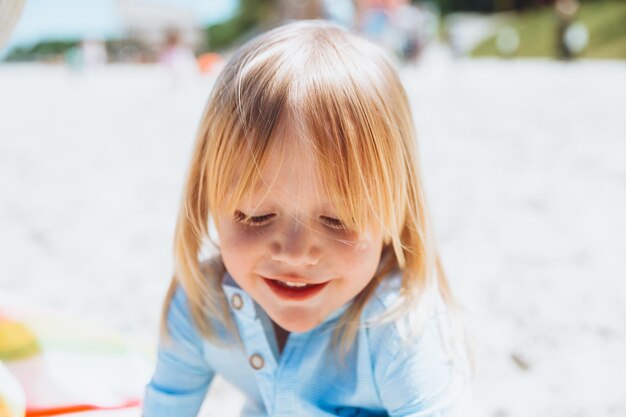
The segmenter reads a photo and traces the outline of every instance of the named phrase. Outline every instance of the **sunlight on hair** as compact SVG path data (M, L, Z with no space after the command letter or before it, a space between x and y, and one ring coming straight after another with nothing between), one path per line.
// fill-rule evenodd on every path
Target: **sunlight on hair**
M402 273L402 303L384 315L383 321L405 314L423 315L432 304L431 298L440 293L450 306L453 300L435 248L421 179L414 127L408 101L392 61L382 49L334 25L320 21L288 24L261 35L239 49L227 64L216 83L202 119L193 156L175 239L176 278L191 296L193 319L204 323L209 338L214 336L204 313L205 308L213 317L222 317L223 295L218 287L209 291L200 271L198 255L209 217L224 209L230 212L262 183L269 190L275 179L263 179L261 173L271 148L282 145L282 158L287 158L284 143L277 143L279 130L288 128L291 133L288 139L311 152L317 162L323 187L319 194L327 195L346 227L358 231L373 220L383 232L386 250L375 277L361 293L344 316L337 331L339 343L343 351L348 350L358 329L358 317L384 276L395 270ZM352 242L337 239L348 246ZM308 222L298 219L305 228Z

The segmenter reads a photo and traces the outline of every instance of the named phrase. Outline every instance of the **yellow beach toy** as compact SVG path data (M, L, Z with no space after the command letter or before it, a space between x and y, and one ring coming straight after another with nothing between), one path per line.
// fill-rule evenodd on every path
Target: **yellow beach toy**
M17 380L7 369L2 361L20 358L24 358L38 354L39 350L36 339L32 333L24 326L19 323L0 317L0 417L25 417L26 401L24 392Z

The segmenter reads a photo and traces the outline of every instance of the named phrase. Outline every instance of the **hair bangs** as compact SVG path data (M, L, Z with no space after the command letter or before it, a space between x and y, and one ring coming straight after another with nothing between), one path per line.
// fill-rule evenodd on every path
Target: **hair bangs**
M396 168L404 165L404 150L398 144L402 142L402 134L388 105L393 103L389 75L382 75L386 64L356 72L353 63L358 61L332 48L321 48L316 54L311 54L309 68L306 74L294 80L290 87L287 105L288 116L297 136L309 143L318 163L324 190L347 227L360 232L373 222L382 228L386 236L399 236L403 222L405 208L406 176Z
M342 28L330 27L301 33L301 43L292 42L293 26L276 29L273 42L258 42L247 45L232 58L236 65L229 65L218 81L216 107L216 129L211 129L216 137L216 145L207 167L211 171L209 199L212 213L219 208L231 210L261 181L260 174L267 152L277 137L276 130L279 125L288 125L291 133L288 137L310 147L319 165L323 190L346 227L360 232L373 221L383 229L386 236L398 236L402 222L404 179L402 174L392 167L403 166L402 150L397 147L399 133L391 109L397 96L390 79L396 80L393 65L378 51L370 51L349 36ZM372 65L358 68L365 52ZM232 123L229 129L220 128L219 123Z
M213 114L213 118L205 117L206 124L215 127L207 131L207 139L213 143L212 149L207 150L210 157L207 166L209 182L212 186L208 197L213 214L219 209L232 211L250 190L254 189L261 180L260 172L278 127L286 112L289 84L269 65L273 60L266 56L262 58L258 56L242 60L241 56L234 56L233 60L241 60L239 66L232 65L217 80L216 97L213 101L220 104L206 110ZM226 129L221 125L229 125ZM242 53L245 57L246 48ZM261 55L269 53L265 51Z

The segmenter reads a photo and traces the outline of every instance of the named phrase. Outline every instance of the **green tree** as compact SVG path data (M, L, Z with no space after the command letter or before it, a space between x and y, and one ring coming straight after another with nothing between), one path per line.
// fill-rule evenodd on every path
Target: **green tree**
M207 46L209 50L217 50L226 48L231 46L236 42L251 36L253 34L269 26L276 18L277 0L239 0L238 12L229 20L210 26L206 29L207 39Z

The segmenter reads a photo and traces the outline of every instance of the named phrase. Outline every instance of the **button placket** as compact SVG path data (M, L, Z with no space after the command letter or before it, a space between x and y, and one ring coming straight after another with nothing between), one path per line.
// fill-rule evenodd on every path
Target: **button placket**
M252 318L244 319L241 322L242 326L241 330L244 347L248 357L250 369L255 377L267 411L272 416L275 402L274 383L275 374L277 365L268 342L262 323L258 318L250 319Z
M303 349L312 333L300 334L291 333L281 357L276 373L276 377L274 383L276 387L275 392L276 392L274 414L277 417L288 417L298 415L295 407L298 402L296 396L296 392L299 364L304 353Z
M266 409L270 415L272 415L275 401L274 386L273 382L277 365L277 361L269 344L263 324L257 313L255 304L248 295L232 288L224 289L228 294L228 301L236 323L240 338L243 344L244 352L248 359L248 364L249 368L257 382L258 387Z

